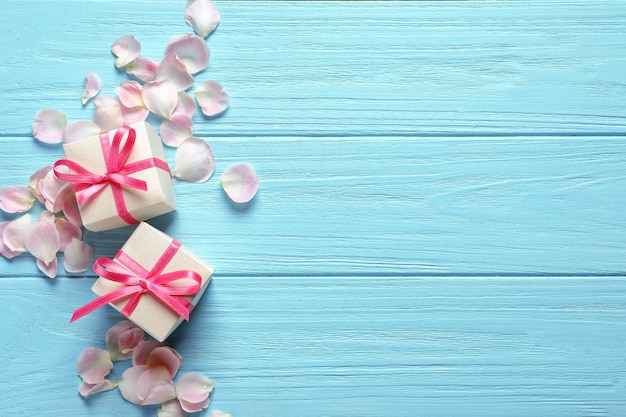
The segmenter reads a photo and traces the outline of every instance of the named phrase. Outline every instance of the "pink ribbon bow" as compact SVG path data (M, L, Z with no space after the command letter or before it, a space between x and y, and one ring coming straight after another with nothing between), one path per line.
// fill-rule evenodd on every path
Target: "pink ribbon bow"
M88 202L108 186L110 186L120 218L129 224L139 223L128 211L123 194L123 187L128 187L147 192L147 185L145 181L130 177L129 174L153 167L161 168L171 174L170 168L166 162L157 158L150 158L126 164L135 143L136 134L135 130L128 126L123 126L117 129L111 143L107 132L101 133L99 137L106 168L105 174L97 174L90 171L75 162L65 159L54 162L54 173L59 179L73 183L73 188L77 196L77 202L81 204ZM60 172L57 167L65 166L76 174ZM126 141L122 147L122 139L128 134Z
M74 313L70 321L72 322L107 304L116 302L131 297L120 313L128 318L138 304L140 298L144 293L148 293L167 307L188 321L190 312L194 307L182 296L191 296L197 294L201 288L202 278L199 273L189 270L180 270L168 273L162 274L162 270L166 267L181 245L178 241L173 240L151 270L147 270L131 257L121 250L115 255L118 262L102 257L97 259L93 268L98 275L105 279L120 283L125 285L98 298L78 309ZM180 285L170 285L170 283L180 279L190 279L194 281L193 285L184 286Z

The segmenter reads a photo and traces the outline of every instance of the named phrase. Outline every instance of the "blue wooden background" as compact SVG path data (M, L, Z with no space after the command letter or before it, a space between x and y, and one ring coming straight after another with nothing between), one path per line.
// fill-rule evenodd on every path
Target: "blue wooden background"
M242 416L360 417L475 416L626 416L626 4L622 0L486 1L405 2L218 1L222 22L210 39L211 63L197 80L219 80L232 98L232 107L216 121L197 116L195 133L209 140L217 160L216 176L203 185L175 182L180 210L151 222L178 239L216 268L215 278L189 323L182 325L169 342L186 357L181 371L201 371L217 383L211 407ZM63 156L60 147L40 145L30 135L30 124L37 110L51 106L65 112L70 120L91 117L92 108L79 106L84 74L91 70L101 76L106 95L125 77L114 69L109 45L121 35L136 34L147 57L159 58L170 34L190 32L183 19L183 0L2 0L0 51L0 185L26 184L32 171ZM124 401L117 391L100 394L85 402L77 393L76 358L85 346L103 347L103 332L120 318L107 307L69 326L70 312L92 298L93 273L50 280L40 274L30 256L0 261L0 408L2 416L157 416L155 407L140 408ZM217 179L226 166L235 161L252 162L260 176L260 192L243 210L227 202ZM112 256L133 229L85 234L101 256Z

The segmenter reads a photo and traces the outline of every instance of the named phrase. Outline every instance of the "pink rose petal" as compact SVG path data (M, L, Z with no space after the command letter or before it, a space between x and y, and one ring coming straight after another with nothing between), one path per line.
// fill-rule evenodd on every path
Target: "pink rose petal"
M13 252L23 252L27 251L25 243L26 236L28 231L33 224L33 220L31 215L27 213L11 221L4 227L3 238L4 243L9 250Z
M157 64L143 57L139 56L132 62L126 65L126 70L127 74L132 75L144 82L148 82L154 80L156 76Z
M117 58L114 63L115 67L120 68L134 61L139 55L141 51L141 46L139 41L132 35L126 35L119 38L112 44L111 49L112 52Z
M232 417L232 415L230 414L225 413L219 410L215 410L211 412L208 417Z
M75 238L65 247L64 258L64 269L69 273L78 273L83 272L89 269L92 263L94 256L94 250L92 246L81 240Z
M146 358L146 365L152 367L163 367L168 370L172 378L175 376L182 362L182 357L177 351L170 347L166 346L156 347Z
M128 320L122 320L110 328L105 334L105 338L107 349L110 353L112 358L114 361L118 360L129 359L133 354L134 349L143 341L145 334L143 330L138 327L132 322Z
M178 401L174 399L175 400L170 400L163 403L161 407L157 411L157 417L188 417L188 413L184 411Z
M118 384L118 387L123 397L128 401L135 404L141 405L143 400L138 397L138 391L140 387L139 380L142 374L150 368L144 365L140 365L138 366L133 366L125 370Z
M166 79L173 83L177 90L177 91L182 92L194 84L194 78L190 73L183 61L179 59L175 53L169 53L159 65L157 71L156 78L158 80Z
M63 252L73 239L77 239L80 241L82 238L82 232L81 228L74 224L65 217L55 217L54 220L55 227L56 227L59 234L60 240L60 250Z
M152 112L166 119L171 119L173 111L177 104L178 100L178 92L174 84L167 80L150 81L144 85L142 95L145 106Z
M36 114L35 119L32 123L32 132L34 137L42 142L52 144L62 142L64 130L67 124L67 117L60 111L53 109L45 109L40 111Z
M213 390L215 384L202 374L191 372L193 373L187 373L181 376L176 385L176 394L180 402L183 409L189 413L201 411L203 409L208 407L210 394Z
M228 95L223 90L222 86L218 83L214 81L205 81L197 88L194 94L203 113L208 116L214 116L223 112L228 108L230 100Z
M78 373L86 384L97 384L103 381L105 376L109 374L113 367L113 365L108 351L97 348L89 347L84 349L77 362L77 367Z
M62 210L65 217L73 224L78 227L82 227L82 219L80 215L76 198L74 192L70 190L63 202Z
M26 249L36 258L42 262L48 267L53 260L56 260L56 255L60 248L60 239L59 234L55 225L47 221L39 221L28 228L24 240Z
M122 395L127 401L140 405L150 405L159 404L175 398L175 390L169 373L166 368L162 367L152 368L146 365L140 365L128 368L123 374L118 386Z
M195 114L196 108L195 100L188 94L184 92L179 92L178 103L174 110L174 114L180 113L187 115L190 119Z
M49 263L45 263L41 260L37 258L36 264L39 270L44 273L47 277L51 278L55 278L57 274L58 270L58 261L56 257L56 255L53 260Z
M90 137L98 135L101 131L100 127L92 121L83 119L74 122L70 124L65 128L64 135L64 143L69 143L84 139Z
M123 125L123 117L119 101L111 97L100 95L94 99L94 104L96 107L93 117L94 122L104 131L114 130Z
M39 184L39 190L47 210L56 213L62 210L66 198L73 193L71 186L71 183L63 181L56 177L53 170L49 170Z
M0 222L0 255L8 259L10 259L23 253L22 251L13 251L8 248L4 242L4 237L3 239L5 229L9 223L10 222Z
M162 343L154 340L145 340L140 342L133 352L132 361L133 366L145 365L148 357L153 350L159 347L166 346Z
M192 135L193 125L191 118L184 114L180 113L174 113L170 120L163 121L159 131L164 144L173 147L177 147L186 139Z
M111 381L107 379L105 379L99 383L95 384L88 384L84 382L81 383L78 389L79 394L85 398L87 398L91 395L100 392L102 392L114 389L117 385Z
M128 107L144 106L142 95L142 85L135 81L129 80L125 80L117 87L115 89L121 104Z
M206 68L209 60L210 53L209 48L205 40L197 35L193 34L181 34L179 35L175 35L170 38L165 50L164 57L174 52L180 60L184 63L190 73L194 74Z
M121 105L120 107L122 114L124 124L129 125L145 121L149 115L149 110L143 105L130 108Z
M139 381L138 396L142 401L142 405L151 405L160 404L164 402L175 398L176 395L173 382L166 369L162 367L149 367L149 369L141 374Z
M84 88L82 96L82 105L85 105L90 99L94 97L100 92L101 86L101 82L99 77L95 73L91 72L86 72L86 78Z
M237 163L228 167L221 176L221 183L224 190L231 200L237 203L245 203L251 200L255 195L258 189L258 178L253 166L247 163Z
M215 160L211 148L204 139L195 137L190 137L181 143L176 152L174 167L172 175L182 180L194 183L201 183L206 181L213 175L215 168Z
M36 199L29 187L17 185L18 186L0 186L0 209L8 213L15 213L28 211L33 206Z
M220 16L217 10L210 0L189 0L187 3L184 14L186 22L189 24L200 37L205 38L217 27L220 22Z
M31 190L34 195L41 203L45 203L45 198L41 194L39 187L40 182L52 169L52 165L48 165L40 168L31 175L29 181L29 186Z

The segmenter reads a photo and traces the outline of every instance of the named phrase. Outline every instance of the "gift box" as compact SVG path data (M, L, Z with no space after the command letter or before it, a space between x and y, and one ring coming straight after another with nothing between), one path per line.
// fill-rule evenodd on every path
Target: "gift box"
M84 226L91 231L103 231L128 225L176 210L177 206L169 167L166 161L161 140L151 125L145 121L64 145L66 159L57 161L54 166L55 173L60 179L72 182L72 186L76 194L80 213Z
M94 265L94 269L100 276L91 288L100 297L90 303L76 310L71 322L108 303L157 340L163 341L185 320L201 298L209 283L214 270L177 241L142 221L113 259L99 258Z

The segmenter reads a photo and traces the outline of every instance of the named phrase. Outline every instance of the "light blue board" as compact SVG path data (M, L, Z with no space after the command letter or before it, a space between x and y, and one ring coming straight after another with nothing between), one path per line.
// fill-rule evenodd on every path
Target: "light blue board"
M150 221L216 267L216 277L189 322L168 340L185 358L182 371L202 371L217 383L211 407L242 416L364 417L397 416L626 416L626 210L626 2L616 1L274 2L216 1L223 22L210 38L211 64L197 80L215 79L225 85L233 106L219 119L195 118L195 132L208 140L216 157L216 176L203 185L175 181L179 212ZM29 126L37 110L51 106L66 113L70 121L91 116L92 108L79 106L84 74L92 70L101 77L106 95L125 77L113 68L109 45L120 35L135 34L149 57L158 59L170 34L190 32L182 17L184 1L2 1L0 48L0 185L25 184L33 171L62 157L61 148L35 143ZM103 332L121 317L108 307L69 325L70 312L91 299L92 271L73 278L62 271L54 281L41 276L29 255L10 260L0 259L0 360L5 364L0 379L0 409L3 416L107 416L156 416L156 407L139 408L124 401L117 392L102 393L85 402L78 396L75 365L79 352L87 346L103 347ZM259 173L262 188L250 205L236 208L221 192L218 177L231 162L250 161ZM112 256L133 230L128 228L85 235L99 256ZM173 163L174 149L167 149L168 160Z

